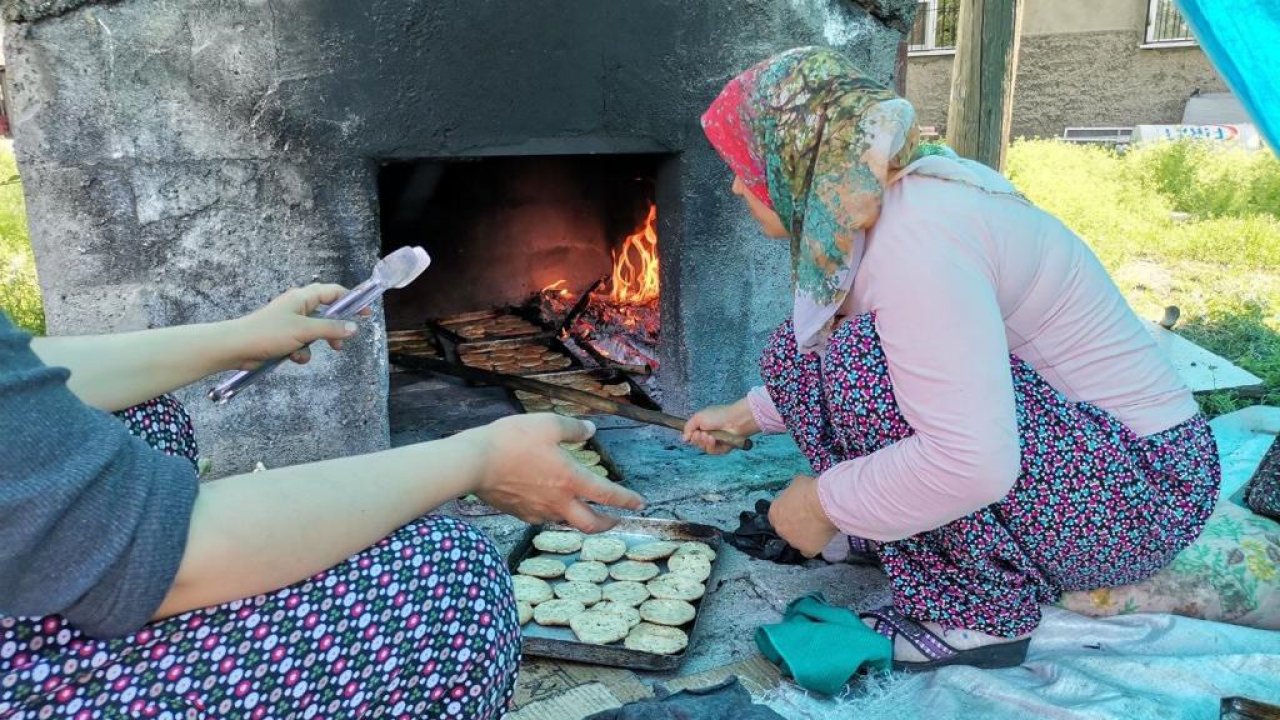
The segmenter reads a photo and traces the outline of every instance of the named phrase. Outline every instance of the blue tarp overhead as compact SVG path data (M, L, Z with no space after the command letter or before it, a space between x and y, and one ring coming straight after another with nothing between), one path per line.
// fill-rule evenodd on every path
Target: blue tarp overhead
M1280 0L1176 0L1204 51L1244 106L1273 150L1280 153Z

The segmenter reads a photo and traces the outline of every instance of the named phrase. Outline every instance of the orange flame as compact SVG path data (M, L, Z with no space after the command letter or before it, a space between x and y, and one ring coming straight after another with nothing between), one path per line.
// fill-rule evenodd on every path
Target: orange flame
M644 305L658 298L660 291L658 268L656 217L656 204L651 202L644 226L626 238L620 250L615 252L610 300L619 304Z
M571 295L570 291L563 286L568 282L564 279L561 279L543 288L541 293L545 295L552 294L556 294L562 297L570 297Z

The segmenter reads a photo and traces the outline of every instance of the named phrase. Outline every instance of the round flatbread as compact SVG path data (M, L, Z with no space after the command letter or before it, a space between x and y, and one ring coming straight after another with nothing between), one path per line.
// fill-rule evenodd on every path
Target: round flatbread
M583 537L581 533L570 531L543 531L536 536L533 541L534 547L541 551L560 554L567 554L576 552L582 548L583 542Z
M517 601L517 607L519 624L522 626L526 624L532 619L534 610L533 605L527 602L521 601Z
M560 443L561 447L572 453L585 449L586 441L579 441L577 442L568 442Z
M656 564L649 562L642 562L627 560L618 563L610 568L610 575L616 580L623 581L644 582L653 578L659 574L659 569Z
M545 579L562 577L566 570L565 564L560 560L543 556L524 559L519 565L517 571L521 574Z
M609 473L608 469L601 465L596 465L595 466L591 466L587 469L597 475L603 478L609 479Z
M674 573L669 573L648 582L646 586L653 598L664 599L683 600L690 602L702 597L706 590L702 583L690 577Z
M601 460L601 456L594 451L587 449L569 451L580 463L590 466L599 464Z
M625 647L629 649L656 654L669 655L679 653L688 646L688 636L682 631L676 628L648 623L641 623L629 631L624 643Z
M639 608L639 613L644 622L670 626L678 626L686 624L696 616L696 610L692 604L682 600L660 599L650 599L642 604Z
M591 612L603 612L617 615L627 621L629 627L634 627L640 623L642 619L640 613L636 608L629 605L608 601L602 601L591 608Z
M569 624L570 619L586 611L585 605L577 600L567 599L552 599L537 605L534 609L534 619L537 624L547 626L561 626Z
M581 551L581 559L599 561L607 563L613 563L623 556L627 548L626 543L621 539L610 537L589 537L583 540ZM619 578L615 575L615 579L634 579L632 578Z
M639 605L650 597L650 592L644 584L632 581L623 581L608 584L603 587L602 594L605 600L620 604L634 607Z
M647 562L651 562L668 557L679 548L680 543L669 541L655 541L634 546L628 549L625 556L631 560Z
M688 554L672 556L668 560L668 568L671 573L687 576L699 581L705 581L711 573L711 562L700 554L686 553Z
M577 600L585 606L589 606L601 601L601 588L594 583L586 582L575 582L571 581L558 584L552 588L557 598Z
M554 597L554 592L548 583L538 578L524 575L514 575L513 580L515 599L535 606Z
M572 581L591 583L603 583L608 579L609 575L608 567L603 563L596 561L580 561L569 566L564 575L567 580Z
M601 390L610 396L617 397L623 397L629 395L631 391L629 384L625 382L611 385L605 385L601 387Z
M678 556L680 555L693 554L704 556L708 561L714 561L716 554L714 550L707 544L695 541L683 542L678 550L673 554Z
M603 645L616 642L625 638L631 628L628 620L616 614L588 610L571 618L568 623L579 641L590 644Z

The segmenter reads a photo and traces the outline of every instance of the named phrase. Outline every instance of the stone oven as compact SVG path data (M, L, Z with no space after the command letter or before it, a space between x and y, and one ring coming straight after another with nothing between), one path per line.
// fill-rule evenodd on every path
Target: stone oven
M432 248L438 262L414 287L386 300L386 323L378 316L341 355L320 351L310 367L283 369L221 408L207 402L198 387L185 394L217 473L379 449L388 444L386 328L407 326L426 314L506 301L561 278L576 289L607 266L621 225L635 221L635 202L656 203L661 284L658 382L666 410L677 412L736 396L757 378L755 362L764 337L788 310L786 246L763 238L728 189L731 177L700 134L697 117L731 75L771 53L804 43L834 45L885 82L890 80L916 3L905 0L371 0L115 0L16 0L5 5L13 128L51 333L80 333L222 319L253 309L286 287L318 280L358 283L383 250L415 239ZM513 244L511 223L539 222Z

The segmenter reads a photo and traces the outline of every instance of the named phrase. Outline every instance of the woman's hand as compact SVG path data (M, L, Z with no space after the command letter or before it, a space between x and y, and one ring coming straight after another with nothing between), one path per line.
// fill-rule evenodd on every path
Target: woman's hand
M356 333L359 327L355 322L320 319L308 317L320 306L334 303L347 292L347 288L334 284L313 284L305 287L292 289L279 296L262 308L248 315L225 323L227 341L234 350L235 367L242 370L251 370L263 363L287 355L296 363L304 364L310 360L310 351L303 346L317 340L326 340L335 351L341 349L343 341ZM367 316L370 310L366 309L361 314Z
M66 367L72 372L67 386L84 402L107 412L117 411L173 391L215 373L238 369L248 370L285 355L302 364L311 356L302 346L319 339L327 340L335 349L356 332L356 324L306 317L321 304L334 302L347 291L339 285L312 285L286 292L261 309L239 319L213 323L175 326L125 333L90 336L68 336L34 339L31 347L47 365Z
M791 484L772 502L769 512L769 520L778 535L807 557L814 557L822 551L839 530L827 517L819 501L817 479L807 476L796 476Z
M708 431L721 430L745 437L759 433L760 429L756 422L747 399L744 398L730 405L719 405L706 408L693 415L686 424L683 431L684 441L697 447L710 454L719 455L729 452L733 447L716 441Z
M475 494L492 506L530 523L565 522L584 532L597 533L613 527L618 519L598 512L587 505L587 501L633 510L642 510L646 502L641 496L590 472L561 447L560 442L583 442L595 433L595 425L581 420L545 413L506 417L466 433L480 445L479 454L483 459Z

